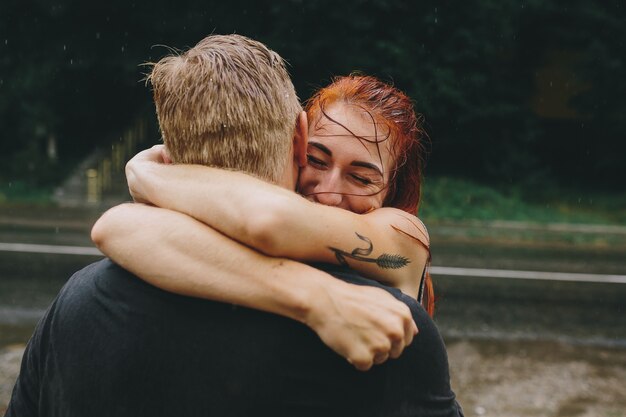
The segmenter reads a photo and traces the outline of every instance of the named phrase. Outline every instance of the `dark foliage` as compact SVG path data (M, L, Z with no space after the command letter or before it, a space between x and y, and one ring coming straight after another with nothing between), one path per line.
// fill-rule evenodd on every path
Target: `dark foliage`
M164 45L184 49L210 33L240 33L263 41L289 61L299 95L304 98L335 75L357 70L390 80L414 98L417 110L424 114L433 144L428 173L468 176L500 183L523 183L533 187L549 181L623 188L625 172L626 84L621 80L626 71L626 15L622 2L486 0L471 2L381 0L317 1L291 0L279 1L113 0L106 2L23 0L4 0L0 5L0 150L5 160L0 169L0 180L19 178L36 182L56 181L60 171L46 156L46 145L52 136L58 141L59 162L65 166L99 145L106 144L139 113L152 111L150 92L142 82L142 62L156 60L170 52Z

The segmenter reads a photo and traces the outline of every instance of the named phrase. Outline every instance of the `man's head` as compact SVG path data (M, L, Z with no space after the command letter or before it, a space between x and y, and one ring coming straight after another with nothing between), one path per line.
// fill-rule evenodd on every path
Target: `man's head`
M294 151L301 154L298 143L293 150L294 134L306 133L306 118L302 116L302 109L282 58L261 43L239 35L213 35L205 38L192 48L182 54L165 57L154 65L148 79L153 87L155 103L162 136L172 162L201 164L244 171L271 182L284 184L284 175L292 176Z

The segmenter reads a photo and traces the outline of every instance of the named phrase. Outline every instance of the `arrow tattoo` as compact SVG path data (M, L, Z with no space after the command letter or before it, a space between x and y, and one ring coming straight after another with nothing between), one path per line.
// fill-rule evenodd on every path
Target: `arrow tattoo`
M410 263L410 260L404 256L384 253L377 258L366 257L373 251L373 245L370 239L355 232L355 233L359 239L367 243L367 248L356 248L350 253L337 248L329 247L329 249L333 251L340 265L345 266L349 266L346 260L348 258L364 262L374 263L381 268L386 269L398 269L403 267Z

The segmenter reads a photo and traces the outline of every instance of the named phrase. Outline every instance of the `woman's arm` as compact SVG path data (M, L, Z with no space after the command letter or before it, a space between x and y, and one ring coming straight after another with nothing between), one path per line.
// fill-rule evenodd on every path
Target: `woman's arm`
M429 251L414 241L426 235L421 223L411 215L393 208L383 208L364 215L311 202L291 191L265 182L243 173L193 165L170 165L155 163L155 148L137 155L127 166L127 175L131 192L134 196L157 206L188 214L224 234L268 255L306 261L343 263L371 278L401 289L406 293L417 297L419 282Z
M205 225L183 214L141 204L126 204L111 209L100 218L92 230L92 238L102 251L123 267L148 282L170 292L236 304L285 316L308 324L327 345L362 370L369 369L374 361L380 362L389 357L397 357L413 338L416 329L408 308L385 291L371 287L350 285L312 267L286 259L267 257L226 237Z

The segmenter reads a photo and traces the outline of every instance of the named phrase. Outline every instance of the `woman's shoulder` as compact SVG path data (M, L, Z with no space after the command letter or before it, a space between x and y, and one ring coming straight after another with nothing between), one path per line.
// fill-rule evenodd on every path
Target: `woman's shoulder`
M382 225L387 225L397 232L418 241L428 249L430 245L430 237L426 226L423 221L416 216L399 209L390 207L384 207L372 211L366 214L371 222Z

